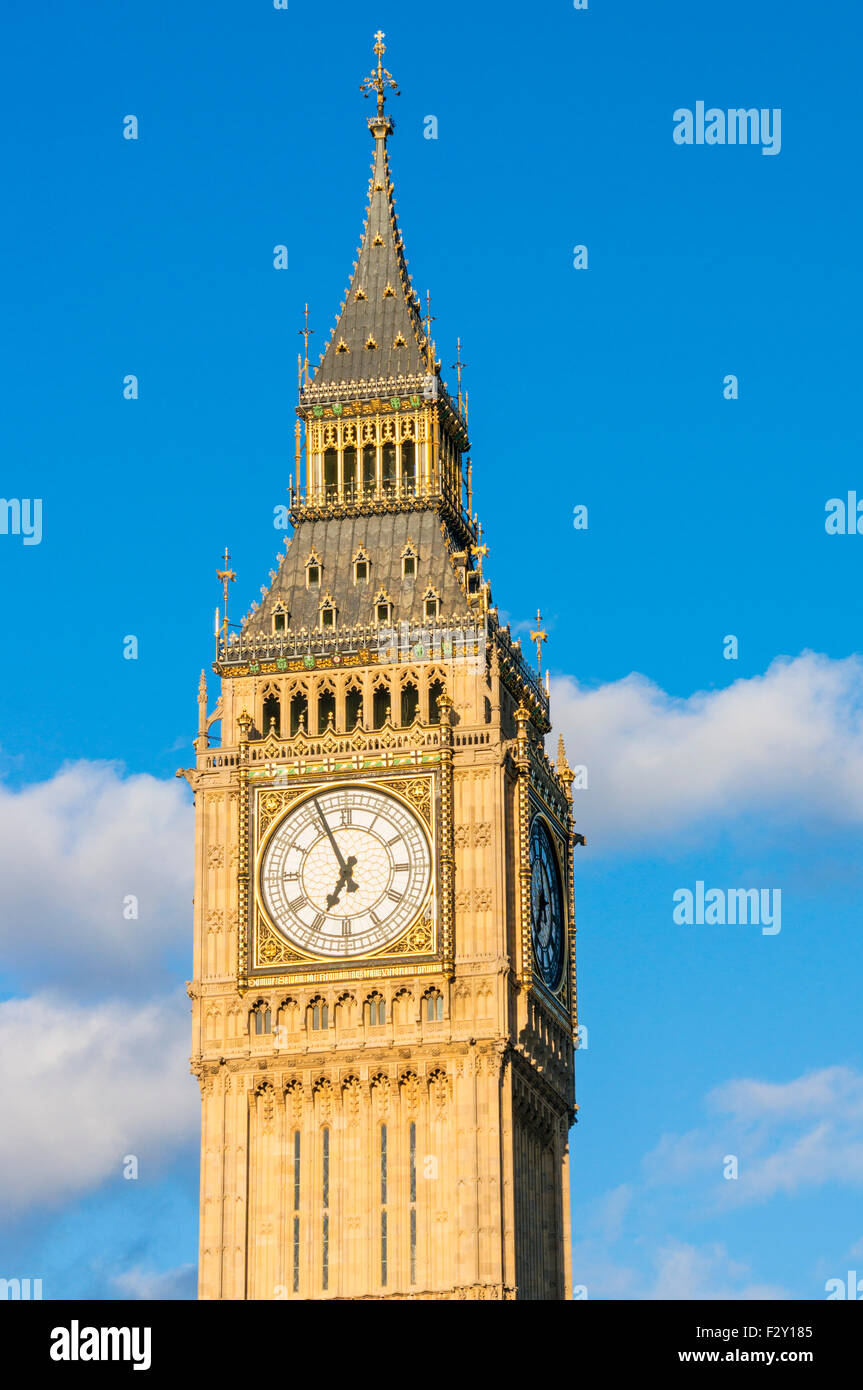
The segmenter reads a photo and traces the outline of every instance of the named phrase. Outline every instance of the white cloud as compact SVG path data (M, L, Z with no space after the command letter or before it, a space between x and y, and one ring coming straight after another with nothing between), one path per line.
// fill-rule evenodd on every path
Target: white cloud
M589 789L574 792L576 815L594 850L612 852L666 844L669 836L703 832L707 822L717 829L739 818L768 815L772 826L820 820L832 826L863 823L863 660L856 656L837 661L808 651L795 659L776 659L763 676L738 680L726 688L674 699L640 674L591 690L564 676L552 682L553 744L563 731L570 763L587 766Z
M168 952L192 944L193 811L180 783L142 775L124 777L116 765L81 762L62 768L52 779L16 790L0 786L0 887L2 894L0 941L6 972L22 986L55 981L94 992L120 983L126 992L165 986L164 962ZM124 901L132 894L138 899L138 920L124 918Z
M706 1199L715 1206L741 1206L834 1183L854 1187L863 1186L863 1076L847 1067L833 1067L806 1074L785 1084L746 1079L732 1081L713 1090L707 1098L711 1119L705 1127L680 1135L664 1135L643 1163L648 1183L655 1186L672 1185L680 1192L686 1182L703 1182ZM727 1180L721 1176L725 1154L738 1157L738 1178Z
M192 1030L186 994L137 1007L113 1002L87 1008L68 1003L61 995L47 993L0 1003L0 1056L6 1059L0 1079L0 1208L10 1217L31 1208L56 1206L110 1179L131 1188L134 1180L123 1178L123 1162L128 1154L138 1158L140 1180L154 1175L198 1134L199 1088L187 1069Z

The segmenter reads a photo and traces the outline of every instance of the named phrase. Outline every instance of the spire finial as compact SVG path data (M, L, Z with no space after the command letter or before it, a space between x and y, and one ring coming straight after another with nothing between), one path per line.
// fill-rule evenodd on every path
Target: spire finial
M385 115L385 88L390 87L398 96L399 90L391 74L382 64L382 57L386 50L383 31L378 30L375 35L374 51L377 56L377 67L361 84L361 89L367 98L374 90L377 94L377 118L368 122L376 136L384 137L392 130L392 120Z
M541 663L541 652L542 644L548 640L547 634L545 630L541 628L541 613L538 608L536 617L538 626L536 631L531 631L530 636L532 641L536 642L537 650L537 655L538 671L541 679L542 672Z
M460 336L457 340L457 363L451 364L452 368L457 370L458 392L458 407L460 412L463 413L462 383L462 370L467 365L461 357L461 343Z
M303 365L305 385L309 386L308 340L315 330L309 328L309 307L306 302L305 309L304 327L298 331L298 334L304 337L304 360Z

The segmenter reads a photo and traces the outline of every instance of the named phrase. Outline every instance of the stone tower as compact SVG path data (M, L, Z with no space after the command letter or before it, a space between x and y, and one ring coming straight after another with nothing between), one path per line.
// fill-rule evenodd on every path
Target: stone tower
M466 415L461 393L449 395L407 268L390 175L383 35L376 36L377 65L364 86L378 107L368 123L375 150L361 245L336 327L315 371L301 373L290 517L293 532L263 598L237 628L220 617L214 667L222 688L211 711L202 673L195 768L183 772L195 792L196 830L192 1068L202 1089L199 1297L209 1299L560 1299L570 1296L568 1133L574 1118L575 956L571 775L562 747L555 767L543 751L550 725L548 695L492 604L481 531L473 512Z

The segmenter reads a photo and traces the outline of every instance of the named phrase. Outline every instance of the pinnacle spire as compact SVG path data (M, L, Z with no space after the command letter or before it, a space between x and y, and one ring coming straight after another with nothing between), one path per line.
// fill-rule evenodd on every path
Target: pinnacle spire
M367 122L375 144L362 238L349 285L334 328L313 374L312 396L316 387L355 384L382 379L421 377L434 370L428 335L421 318L421 305L411 281L395 208L394 188L389 166L387 140L395 125L385 108L386 89L399 90L390 72L383 67L384 33L378 31L374 48L378 65L360 86L366 98L375 92L378 110Z

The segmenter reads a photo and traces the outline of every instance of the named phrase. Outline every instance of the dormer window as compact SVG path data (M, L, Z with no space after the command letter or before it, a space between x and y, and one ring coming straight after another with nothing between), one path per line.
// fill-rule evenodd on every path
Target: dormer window
M354 558L354 583L368 583L370 576L370 562L368 557L364 551L360 548L357 552Z
M336 607L335 602L331 594L327 593L319 606L320 626L322 630L331 630L335 628L336 624Z
M306 582L308 588L320 586L322 573L322 565L321 558L314 549L310 553L306 563Z
M479 592L480 580L478 572L474 571L469 571L467 575L467 592L470 594L476 594Z
M406 341L402 334L399 333L394 342L393 346L396 348L402 348L407 346Z
M389 597L383 590L379 590L374 601L375 621L380 624L389 624L392 620L392 603Z
M376 349L378 345L371 334L370 334L365 344L365 348L368 350L372 350Z
M401 554L402 566L402 577L405 579L412 579L416 577L418 556L412 544L409 540Z
M343 339L340 340L336 348L336 354L345 354L349 352L348 346Z
M373 240L372 245L375 246L383 246L384 242L383 237L378 233Z
M434 589L428 589L424 597L424 615L426 619L433 620L438 618L440 610L440 600Z
M383 292L383 297L384 299L392 297L395 297L395 292L391 285L388 283L385 288Z
M287 624L287 613L282 609L277 609L273 615L273 632L285 632Z
M368 299L365 292L362 288L358 288L354 296L355 302Z

